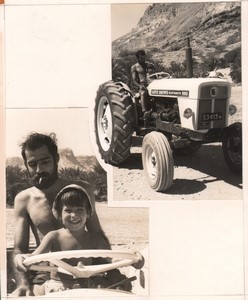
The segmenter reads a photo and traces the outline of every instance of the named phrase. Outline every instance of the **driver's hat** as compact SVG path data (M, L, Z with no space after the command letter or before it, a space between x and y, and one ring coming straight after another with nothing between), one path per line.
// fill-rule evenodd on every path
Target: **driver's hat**
M52 209L53 214L57 220L61 220L61 209L60 207L62 195L67 192L75 190L81 192L85 198L88 202L89 206L89 216L91 216L93 212L93 208L89 194L86 189L79 185L75 184L71 184L64 187L64 188L59 191L55 198ZM69 206L69 201L67 201L67 202Z

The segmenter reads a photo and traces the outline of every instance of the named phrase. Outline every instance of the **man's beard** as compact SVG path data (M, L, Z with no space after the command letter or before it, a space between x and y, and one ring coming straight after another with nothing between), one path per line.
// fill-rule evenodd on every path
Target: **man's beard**
M38 174L36 174L32 177L33 185L39 189L46 189L50 187L54 184L58 177L58 171L56 167L55 168L52 174L50 174L46 172L42 172Z

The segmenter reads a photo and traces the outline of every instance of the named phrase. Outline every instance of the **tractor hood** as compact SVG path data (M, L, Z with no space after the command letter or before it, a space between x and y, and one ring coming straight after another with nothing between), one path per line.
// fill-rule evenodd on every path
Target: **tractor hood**
M148 87L148 92L150 96L159 97L176 98L180 97L194 99L214 97L225 97L229 98L230 96L231 85L228 81L224 79L212 78L172 78L168 79L157 79L151 82Z

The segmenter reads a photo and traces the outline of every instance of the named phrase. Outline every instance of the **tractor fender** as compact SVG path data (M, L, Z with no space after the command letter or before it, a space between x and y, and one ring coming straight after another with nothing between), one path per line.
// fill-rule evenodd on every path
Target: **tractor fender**
M131 95L133 99L133 95L128 85L122 82L115 82L119 85L120 85L127 91L131 94Z

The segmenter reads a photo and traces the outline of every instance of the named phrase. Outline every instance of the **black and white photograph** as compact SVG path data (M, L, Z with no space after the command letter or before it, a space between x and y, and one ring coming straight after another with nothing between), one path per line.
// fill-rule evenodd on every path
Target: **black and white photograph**
M247 90L247 22L248 0L185 1L178 0L148 1L24 0L2 0L0 6L0 83L1 183L0 254L0 275L1 299L114 299L120 298L182 300L247 300L248 238L246 147L248 105L246 100Z
M148 295L148 271L149 221L148 208L110 208L107 204L107 174L97 161L92 149L88 132L88 109L17 109L6 109L6 182L7 228L7 292L10 297L16 297L33 295L37 296L50 295L54 292L54 297L65 296L72 293L76 297L107 295L118 296L118 290L141 295ZM14 121L17 130L11 134ZM51 268L48 264L44 266L44 262L49 262L55 266ZM56 208L55 199L60 199ZM88 198L91 206L85 204ZM67 195L69 200L62 200ZM112 257L112 265L108 259ZM43 262L43 266L36 264ZM78 263L82 263L81 270ZM29 118L25 119L28 112ZM74 264L74 269L70 264Z
M95 127L99 151L106 162L114 166L114 200L220 200L243 200L242 167L242 114L241 49L241 2L199 2L197 3L159 3L139 5L127 4L111 5L112 33L112 82L103 83L99 88L96 100ZM137 24L129 31L116 37L118 27L123 28L123 12L132 14L137 9L142 15L136 20Z

